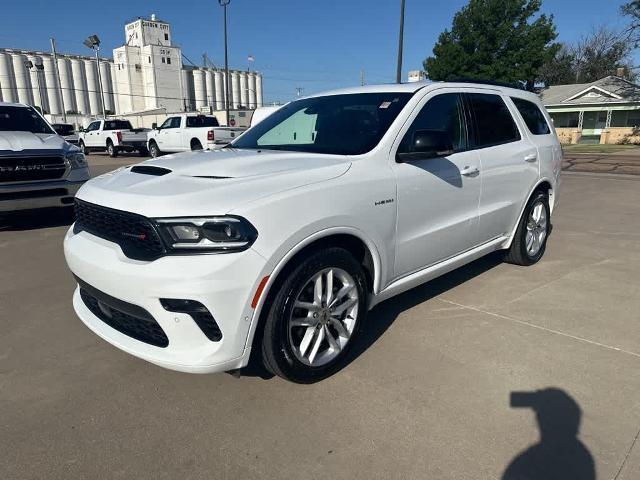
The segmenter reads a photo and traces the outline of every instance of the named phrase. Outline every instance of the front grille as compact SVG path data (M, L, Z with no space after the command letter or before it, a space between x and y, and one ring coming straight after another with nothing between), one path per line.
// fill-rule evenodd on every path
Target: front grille
M151 345L164 348L169 344L168 338L160 326L150 313L141 307L114 298L90 286L81 280L77 279L80 286L80 295L87 308L97 317L112 328L132 338Z
M153 260L162 256L165 250L156 229L150 220L142 216L89 203L76 199L75 206L76 219L74 227L74 233L86 231L94 235L116 243L121 247L124 254L130 258L140 260Z
M20 182L44 180L53 180L62 178L66 172L67 164L63 156L26 156L4 157L0 157L0 182Z

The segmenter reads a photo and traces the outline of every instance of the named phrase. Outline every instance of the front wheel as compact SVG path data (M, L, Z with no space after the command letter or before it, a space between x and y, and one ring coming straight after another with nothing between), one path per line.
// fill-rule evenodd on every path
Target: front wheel
M149 152L153 158L158 158L161 154L161 152L157 145L155 141L151 141L149 144Z
M340 248L327 248L311 254L290 272L279 288L269 308L263 332L262 355L265 366L274 373L295 383L312 383L330 376L343 366L347 353L352 346L366 313L367 304L366 299L365 276L361 266L348 251Z
M550 231L550 211L548 194L545 192L535 192L529 200L521 218L514 238L510 247L505 256L505 261L517 265L528 266L537 263L542 257L545 251L548 235Z
M89 155L90 151L83 141L80 141L78 146L84 155Z
M107 151L110 157L113 158L117 157L118 155L118 151L111 141L110 140L107 144Z

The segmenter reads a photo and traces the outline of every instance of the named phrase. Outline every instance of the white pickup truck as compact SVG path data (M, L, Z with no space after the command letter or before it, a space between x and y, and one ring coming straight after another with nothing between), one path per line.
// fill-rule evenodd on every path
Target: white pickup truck
M136 150L142 155L147 155L147 138L149 131L148 129L134 129L128 120L106 119L108 120L97 120L90 123L87 128L83 129L79 134L79 140L78 145L86 156L92 151L107 151L111 157L117 157L119 152L124 151L131 152Z
M204 149L209 150L216 149L228 144L247 129L239 127L221 127L215 116L211 116L195 114L181 114L168 117L160 127L154 127L148 135L148 150L154 158L164 153L171 153Z
M51 207L65 207L73 204L75 194L82 184L89 179L89 171L84 155L74 146L68 143L58 135L37 110L24 104L0 102L0 214L24 210Z

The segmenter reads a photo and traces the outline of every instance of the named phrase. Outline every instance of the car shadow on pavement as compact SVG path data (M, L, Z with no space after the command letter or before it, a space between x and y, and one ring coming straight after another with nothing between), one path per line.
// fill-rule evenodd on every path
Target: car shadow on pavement
M540 434L540 440L515 457L505 469L502 480L596 480L595 464L592 455L578 437L581 416L582 412L577 402L567 393L559 388L550 388L527 392L511 392L511 408L530 408L535 412Z
M16 212L7 214L0 214L0 232L5 231L22 231L64 226L68 226L72 224L74 220L74 214L73 207L67 207L63 208L51 208Z
M393 323L400 314L441 294L480 275L502 263L504 252L495 252L437 278L383 302L370 311L363 325L359 336L353 346L345 366L349 364L356 359L377 341Z

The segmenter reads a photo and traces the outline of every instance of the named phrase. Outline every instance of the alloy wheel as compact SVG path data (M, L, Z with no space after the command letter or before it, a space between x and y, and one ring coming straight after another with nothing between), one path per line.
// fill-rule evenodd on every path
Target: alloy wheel
M545 205L541 202L536 202L531 208L527 222L525 242L526 250L529 257L534 257L538 254L544 243L547 233L547 215Z
M346 346L354 332L360 302L356 282L350 274L340 268L327 268L313 275L296 295L295 300L288 323L289 342L296 358L305 365L316 367L323 366L335 359Z

